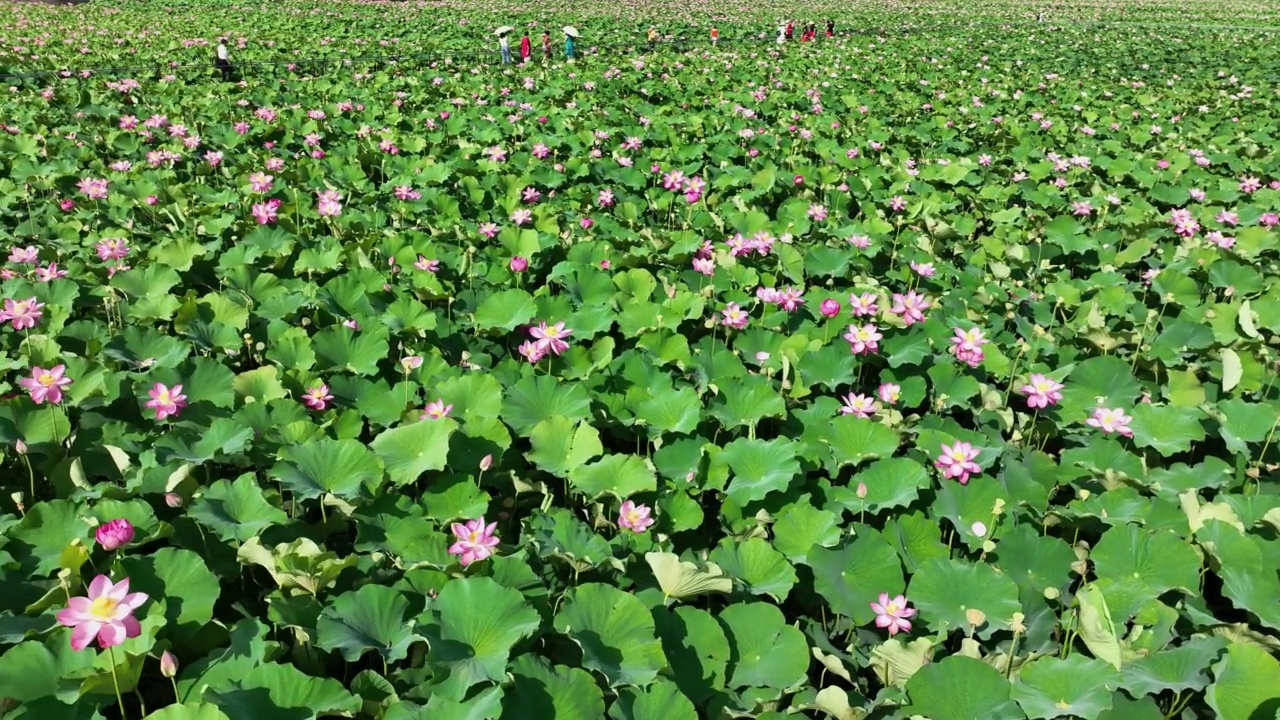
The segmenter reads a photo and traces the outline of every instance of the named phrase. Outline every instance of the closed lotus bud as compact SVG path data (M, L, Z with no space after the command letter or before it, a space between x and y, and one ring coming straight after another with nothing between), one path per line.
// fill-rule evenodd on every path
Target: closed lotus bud
M167 505L172 508L179 508L184 504L181 496L176 493L169 492L165 494L164 498Z
M160 660L160 670L162 675L167 678L172 678L176 676L178 669L178 664L174 655L167 650L162 653Z
M116 519L98 526L95 532L95 539L106 550L113 551L126 545L133 540L135 533L134 526L126 519Z
M982 521L975 521L971 526L972 533L978 537L985 537L988 530L987 526Z
M868 491L866 484L863 482L859 482L856 488L855 492L856 496L860 499L864 499L867 497Z
M18 439L15 443L15 448L16 452L20 455L26 455L28 450L27 444L21 439Z
M479 467L482 472L487 471L492 467L493 459L492 454L488 454L482 458L479 464Z
M820 308L820 313L825 317L830 318L839 314L841 307L839 302L833 299L828 298L821 303Z

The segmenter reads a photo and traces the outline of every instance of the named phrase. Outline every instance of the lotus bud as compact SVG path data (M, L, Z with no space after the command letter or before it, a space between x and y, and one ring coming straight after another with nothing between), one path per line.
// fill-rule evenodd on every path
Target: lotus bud
M28 451L28 447L24 440L18 439L15 443L15 448L16 452L20 455L26 455Z
M855 492L856 496L860 499L866 499L868 492L868 488L864 482L859 482L856 488Z
M180 508L184 503L183 498L177 493L170 492L165 494L164 498L167 505L172 508Z
M820 303L820 313L825 317L830 318L839 314L841 307L839 302L833 299L829 298Z
M116 519L98 526L95 532L95 540L106 550L113 551L126 545L134 539L135 531L131 523L126 519Z
M522 273L526 271L529 263L528 259L521 256L514 256L509 262L509 267L512 272L517 273Z
M479 464L479 467L482 472L488 471L492 466L493 458L492 454L488 454L482 458Z
M160 657L160 671L163 676L167 678L171 678L175 677L178 671L178 664L174 655L166 649Z
M987 525L980 521L975 521L971 526L971 532L978 537L985 537L988 531Z
M975 608L968 608L965 612L966 621L975 628L985 623L986 619L986 616L984 612Z

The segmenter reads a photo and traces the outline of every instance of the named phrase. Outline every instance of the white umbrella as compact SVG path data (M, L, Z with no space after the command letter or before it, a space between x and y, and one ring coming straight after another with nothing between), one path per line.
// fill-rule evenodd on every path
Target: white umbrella
M495 29L495 34L500 36L511 32L515 29L510 26L503 26Z
M575 27L571 26L566 26L562 29L564 33L571 36L575 38L579 36L579 31Z

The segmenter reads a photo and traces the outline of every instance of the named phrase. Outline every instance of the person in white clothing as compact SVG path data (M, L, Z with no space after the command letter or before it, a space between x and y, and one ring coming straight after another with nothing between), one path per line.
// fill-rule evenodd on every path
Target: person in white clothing
M229 61L229 53L226 44L226 38L220 37L216 48L215 67L220 73L224 82L232 80L232 67Z
M508 38L506 33L499 36L499 44L502 62L504 64L509 64L512 62L512 58Z
M786 43L786 26L779 26L778 31L777 44L782 45Z

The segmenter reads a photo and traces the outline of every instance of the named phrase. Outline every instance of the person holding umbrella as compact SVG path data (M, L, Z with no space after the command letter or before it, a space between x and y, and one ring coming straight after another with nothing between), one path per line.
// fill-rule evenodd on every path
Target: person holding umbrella
M575 40L579 35L579 31L572 26L566 26L562 29L565 35L565 55L567 60L573 60L575 57Z
M507 36L514 28L507 26L501 26L495 32L499 39L499 47L501 55L502 64L510 64L512 60L511 53Z
M531 41L527 31L523 34L520 46L520 55L522 59L522 64L526 64L529 62L531 54Z

